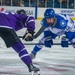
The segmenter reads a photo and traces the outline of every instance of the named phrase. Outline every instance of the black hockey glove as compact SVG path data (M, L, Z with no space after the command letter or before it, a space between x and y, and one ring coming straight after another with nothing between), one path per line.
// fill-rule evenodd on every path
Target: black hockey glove
M23 36L23 40L28 41L33 41L33 36L35 32L33 31L28 30Z

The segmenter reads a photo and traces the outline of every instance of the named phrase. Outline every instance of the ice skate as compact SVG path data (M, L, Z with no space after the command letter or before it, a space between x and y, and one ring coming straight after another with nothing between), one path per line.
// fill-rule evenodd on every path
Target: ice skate
M40 69L35 67L35 66L32 65L34 64L30 64L29 67L29 72L31 72L31 75L40 75L39 71L40 73Z

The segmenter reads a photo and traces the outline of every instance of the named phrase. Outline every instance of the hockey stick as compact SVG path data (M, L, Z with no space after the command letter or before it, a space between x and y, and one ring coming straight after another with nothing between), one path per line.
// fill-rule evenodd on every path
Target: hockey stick
M24 45L43 45L45 44L33 43L24 43ZM53 43L53 45L61 45L61 43ZM22 38L22 36L19 36L19 38ZM72 45L72 43L67 44L70 45Z
M33 37L33 39L35 39L44 31L45 27L43 25L39 30ZM19 36L19 38L23 38L23 36Z
M45 27L43 25L39 30L33 37L33 39L35 39L44 31ZM32 43L24 43L24 45L44 45L44 44ZM61 43L53 43L53 45L61 45ZM23 38L23 36L19 36L19 38ZM70 42L68 45L72 45Z
M18 36L19 38L23 38L23 36Z
M24 45L43 45L45 44L33 43L24 43ZM53 43L53 45L61 45L61 43ZM70 42L68 45L72 45Z

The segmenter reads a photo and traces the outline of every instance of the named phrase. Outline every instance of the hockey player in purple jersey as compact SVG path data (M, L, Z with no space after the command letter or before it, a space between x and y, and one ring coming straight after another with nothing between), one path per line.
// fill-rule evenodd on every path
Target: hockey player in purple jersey
M75 27L74 22L68 15L64 14L55 14L55 11L52 9L46 9L45 14L44 12L44 17L41 22L42 28L41 26L42 30L43 31L40 30L38 34L40 35L40 31L41 33L44 32L44 36L40 39L38 44L36 45L35 46L32 51L30 55L32 59L36 57L35 56L43 47L44 44L46 48L47 47L51 48L53 45L53 38L54 40L57 36L61 37L59 36L63 36L61 39L61 44L59 44L63 47L68 47L68 42L70 42L73 46L75 49Z
M25 15L21 13L21 12L20 10L18 14L6 13L7 14L3 13L0 13L0 36L4 41L7 47L11 47L16 51L23 62L27 65L29 72L35 71L33 72L39 71L39 68L36 68L34 65L33 67L32 61L25 47L21 41L16 33L16 31L17 31L23 28L27 28L27 32L24 36L25 40L28 41L32 41L33 40L32 37L34 34L35 26L35 22L34 17Z

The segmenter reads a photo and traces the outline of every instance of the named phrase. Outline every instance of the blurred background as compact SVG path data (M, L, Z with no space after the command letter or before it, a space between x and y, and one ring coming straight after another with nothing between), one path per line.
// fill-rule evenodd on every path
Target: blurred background
M0 6L14 6L27 7L33 7L37 6L42 8L43 7L48 8L46 7L57 8L66 8L71 9L69 8L74 9L75 7L75 0L0 0Z

